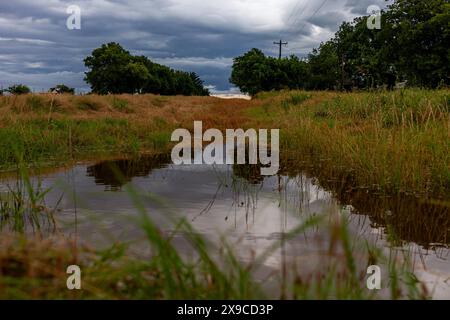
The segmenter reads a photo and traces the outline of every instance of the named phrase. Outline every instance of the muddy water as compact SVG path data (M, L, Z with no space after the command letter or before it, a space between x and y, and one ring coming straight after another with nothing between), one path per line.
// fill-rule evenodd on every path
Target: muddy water
M350 192L336 181L320 181L292 168L283 170L284 174L272 177L259 176L259 168L247 166L211 166L201 165L175 166L170 164L170 158L166 156L142 156L136 159L110 161L77 165L39 178L43 188L51 187L52 191L46 196L46 205L58 205L56 230L49 225L47 232L60 232L84 242L100 247L108 247L115 242L128 242L136 254L145 254L148 247L138 222L142 212L150 216L164 232L172 236L177 247L189 256L190 250L182 233L175 232L174 222L185 217L199 233L217 247L224 241L233 247L243 262L250 262L274 243L280 241L284 235L312 216L325 216L327 221L337 221L344 219L349 222L351 240L354 244L370 242L390 256L394 253L407 253L411 258L415 272L422 281L426 283L434 298L450 299L450 212L447 204L411 198L382 197L370 194L363 190ZM319 269L330 254L330 245L333 241L333 229L328 227L308 230L284 243L282 250L278 250L264 262L265 272L277 273L287 261L302 267L301 272L312 272ZM132 200L130 189L139 196L139 204ZM368 261L361 256L360 265L367 265Z

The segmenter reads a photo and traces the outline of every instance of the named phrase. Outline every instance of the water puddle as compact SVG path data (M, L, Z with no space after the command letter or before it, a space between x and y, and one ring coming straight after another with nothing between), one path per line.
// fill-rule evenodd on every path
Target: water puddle
M262 177L258 168L250 166L204 165L175 166L170 164L170 156L142 156L138 158L77 165L40 177L42 188L53 188L45 197L49 206L58 204L58 211L55 215L56 227L48 223L46 232L60 232L99 247L107 247L118 241L131 243L131 248L137 252L146 251L145 237L137 222L142 208L164 232L170 233L176 230L172 222L185 217L198 232L213 243L219 244L224 240L233 247L244 262L249 261L279 240L288 232L310 217L324 215L330 220L348 219L352 242L371 242L389 254L393 251L408 252L412 259L416 273L428 286L435 298L450 298L450 212L447 204L411 198L374 196L364 191L352 192L338 187L339 183L330 181L323 183L296 170L284 170L280 176ZM266 270L278 270L287 259L312 271L320 267L323 261L329 254L333 232L328 228L317 228L303 233L289 240L278 253L271 256L265 263ZM189 256L189 248L182 234L173 235L177 247ZM140 200L137 204L130 195L129 188L133 189ZM5 192L7 183L3 182L0 186ZM360 261L366 266L368 261Z

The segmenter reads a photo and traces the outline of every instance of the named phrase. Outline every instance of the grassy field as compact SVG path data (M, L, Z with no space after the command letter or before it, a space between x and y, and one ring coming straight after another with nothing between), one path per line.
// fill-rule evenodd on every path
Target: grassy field
M42 95L0 96L0 167L5 170L17 167L18 162L26 166L54 166L80 160L143 152L168 152L170 148L170 134L176 128L192 128L194 120L202 120L205 128L281 128L282 163L286 166L294 166L311 173L320 172L321 177L344 180L351 188L387 194L405 194L444 199L443 204L448 203L450 187L450 96L449 90L431 91L410 89L396 92L350 93L285 91L261 94L251 101L239 100L225 100L209 97L163 97L151 95L90 96ZM57 236L46 240L23 236L23 218L36 222L43 216L50 220L46 206L39 204L46 192L32 189L25 176L24 192L11 191L8 199L2 198L0 202L1 222L13 222L15 234L3 234L0 238L0 298L93 298L134 299L138 298L221 299L287 298L360 299L380 298L364 288L365 270L356 267L356 260L344 223L338 226L333 239L343 251L343 259L333 260L327 273L305 278L300 275L280 282L280 296L267 296L261 282L254 279L254 268L260 260L243 267L226 244L221 249L220 263L210 256L204 240L184 221L179 222L179 229L187 234L189 242L197 254L198 260L186 261L151 221L133 191L129 191L142 218L141 225L156 256L145 261L127 257L125 245L117 245L107 251L97 252ZM384 261L390 271L390 298L421 298L427 296L413 275L390 261ZM84 271L84 291L76 293L65 290L66 275L63 266L73 263L81 265ZM366 248L364 261L384 260L375 249ZM315 227L318 221L309 221L287 236L293 236Z
M290 161L304 166L305 170L317 168L330 178L337 178L351 181L354 187L388 194L400 193L424 196L448 198L450 187L450 91L403 90L394 92L352 93L328 93L286 92L279 94L261 94L258 98L262 104L262 108L253 108L246 112L256 124L281 128L282 143L281 150Z
M245 101L236 101L232 104L238 108L227 111L227 102L221 99L205 97L163 97L151 95L133 96L129 95L113 96L78 96L41 94L43 95L0 96L0 167L4 170L15 166L19 155L27 164L50 165L59 164L81 159L89 159L126 153L151 152L169 152L170 136L175 128L192 128L194 120L202 120L206 126L221 128L235 127L242 123L242 116L238 114L238 109L249 104Z
M224 100L208 97L163 97L150 95L134 96L64 96L46 95L0 96L0 167L4 169L15 165L18 155L22 155L25 162L43 164L90 158L121 153L156 152L165 152L169 150L171 132L176 128L192 128L194 120L202 120L205 128L260 128L275 127L281 129L282 142L281 149L284 157L304 164L306 169L312 166L318 166L330 176L353 180L355 187L386 193L402 193L441 197L450 194L450 94L449 90L431 91L411 89L393 92L353 93L311 92L299 92L263 93L252 101L238 100Z

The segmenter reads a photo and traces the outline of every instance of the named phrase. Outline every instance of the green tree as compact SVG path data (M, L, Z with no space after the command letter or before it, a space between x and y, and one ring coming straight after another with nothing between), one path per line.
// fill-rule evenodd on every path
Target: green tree
M285 86L291 89L307 89L310 76L308 64L306 60L301 60L296 56L292 55L287 59L276 60L279 67L284 72L286 79L284 85Z
M5 91L10 93L14 95L19 95L32 93L29 87L25 85L21 84L16 84L11 86L7 89Z
M259 49L253 49L245 54L234 59L230 81L244 92L253 95L261 91L278 90L285 88L324 90L360 88L375 88L385 85L389 88L393 87L396 79L408 81L409 85L435 88L441 85L450 85L450 5L448 0L397 0L382 13L382 30L370 30L367 26L368 17L358 17L352 22L344 22L331 40L323 43L309 54L306 62L293 57L278 60L271 57L266 57Z
M202 79L194 72L190 72L189 75L193 84L194 92L193 90L194 95L203 96L209 96L210 94L209 90L208 89L204 87L204 83Z
M114 42L103 45L92 52L92 55L87 57L84 61L86 66L89 70L86 74L85 81L90 84L93 92L100 94L136 93L141 91L143 83L147 80L148 74L148 70L140 62L135 61L134 57L119 44Z
M390 63L395 64L398 71L404 75L411 85L430 87L436 87L441 84L450 85L450 4L448 0L396 0L385 13L387 30L383 30L385 39L391 39L387 43L387 48L396 54L386 57L392 59Z
M279 59L265 56L259 49L253 49L242 56L235 58L232 68L232 72L230 82L237 86L241 91L249 94L254 95L261 91L265 91L287 89L302 89L307 88L308 84L309 74L308 65L306 61L301 60L297 57L291 55L289 58Z
M125 70L126 74L125 79L127 82L128 89L126 89L122 92L129 93L142 93L148 80L150 75L149 71L146 66L138 61L134 61L134 58L131 62L126 65Z
M89 70L86 74L85 80L90 84L93 92L101 94L116 93L150 93L166 95L209 95L209 91L205 89L201 80L195 73L190 73L182 71L175 71L168 67L153 62L145 56L134 56L124 49L117 43L109 43L93 51L92 55L85 59L85 63Z
M382 13L382 30L368 30L367 25L367 17L358 17L351 23L344 22L332 41L336 43L336 51L340 67L340 87L343 87L345 82L360 88L376 87L388 83L394 74L401 80L407 80L409 84L413 86L436 87L441 84L449 84L450 64L449 38L450 28L450 4L445 0L433 0L429 1L417 0L397 0Z
M230 81L233 84L239 88L242 92L254 95L262 91L266 91L271 89L273 84L271 80L273 70L272 69L268 62L269 61L261 50L254 48L247 53L234 59Z
M331 40L321 44L318 49L314 49L308 57L308 63L310 78L308 82L308 89L319 90L335 89L337 87L340 74L340 65L337 53L337 47L334 41Z

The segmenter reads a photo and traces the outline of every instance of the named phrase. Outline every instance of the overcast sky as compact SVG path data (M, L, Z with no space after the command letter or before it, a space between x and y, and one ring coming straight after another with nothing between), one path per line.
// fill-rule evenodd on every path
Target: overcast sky
M385 0L148 0L81 0L77 1L57 0L0 0L0 87L6 87L14 83L25 83L36 91L45 90L59 83L70 85L80 91L88 91L89 87L83 80L85 70L83 59L102 44L113 41L118 42L134 54L146 55L154 61L179 69L197 72L213 91L228 91L233 89L228 82L233 57L240 55L255 47L262 49L266 54L276 56L278 48L271 43L280 38L289 42L289 46L283 50L285 55L295 54L303 57L315 47L332 37L343 20L350 21L356 16L365 15L370 5L386 6ZM69 5L78 5L81 9L81 30L68 30L65 24L69 15L66 11Z

